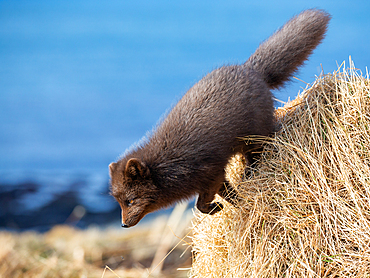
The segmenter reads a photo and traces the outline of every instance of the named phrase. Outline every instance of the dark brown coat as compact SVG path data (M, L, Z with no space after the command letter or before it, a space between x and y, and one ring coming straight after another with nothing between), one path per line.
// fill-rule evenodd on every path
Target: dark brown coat
M110 164L111 192L122 208L122 227L131 227L138 223L145 214L198 194L197 208L204 213L214 213L222 209L222 205L212 201L217 192L230 202L226 192L229 188L225 186L224 169L230 157L237 152L244 152L249 161L252 157L245 142L237 138L253 135L270 136L274 129L274 107L270 89L282 86L308 57L324 37L330 17L326 12L319 10L307 10L292 19L260 46L252 56L242 65L224 66L209 73L189 90L173 108L147 139L117 162Z

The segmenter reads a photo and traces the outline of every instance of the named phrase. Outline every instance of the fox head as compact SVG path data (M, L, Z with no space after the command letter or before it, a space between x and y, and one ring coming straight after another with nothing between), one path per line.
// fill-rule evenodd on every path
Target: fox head
M138 159L132 158L125 163L121 161L117 163L112 163L109 165L109 169L111 181L111 193L121 206L122 214L122 227L127 228L134 226L147 214L158 209L158 191L151 178L151 174L149 168L142 162Z

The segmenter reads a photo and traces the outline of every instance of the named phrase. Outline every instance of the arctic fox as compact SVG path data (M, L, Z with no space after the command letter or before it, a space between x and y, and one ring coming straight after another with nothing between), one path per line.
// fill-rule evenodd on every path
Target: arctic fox
M230 157L237 152L243 152L250 164L253 158L250 147L238 138L253 135L270 136L274 130L274 108L271 90L280 87L291 78L325 36L330 15L322 10L310 9L293 18L258 47L254 54L243 64L239 65L224 66L213 71L204 77L185 94L153 132L150 137L118 161L109 165L111 181L111 193L119 203L122 209L122 227L130 227L136 225L146 214L199 194L196 206L201 212L212 214L222 209L222 204L213 202L216 193L231 203L230 187L225 182L224 169Z

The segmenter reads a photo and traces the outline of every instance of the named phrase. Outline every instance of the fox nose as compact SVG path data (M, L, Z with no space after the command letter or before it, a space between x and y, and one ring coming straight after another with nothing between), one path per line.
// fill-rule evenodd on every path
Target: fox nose
M129 228L129 226L123 223L122 222L121 227L125 228Z

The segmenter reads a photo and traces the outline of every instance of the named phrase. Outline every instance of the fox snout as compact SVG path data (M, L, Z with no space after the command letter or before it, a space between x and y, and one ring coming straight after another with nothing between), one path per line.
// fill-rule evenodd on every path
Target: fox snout
M129 217L127 212L127 208L126 210L122 209L121 218L121 227L124 228L128 228L134 226L138 223L141 218L137 220L136 221L135 217Z
M129 218L125 217L125 219L122 215L121 226L123 228L129 228L136 225L140 220L142 217L136 219L134 218Z
M147 214L143 208L137 207L126 207L120 206L122 207L121 212L121 227L126 228L132 227L134 226Z

